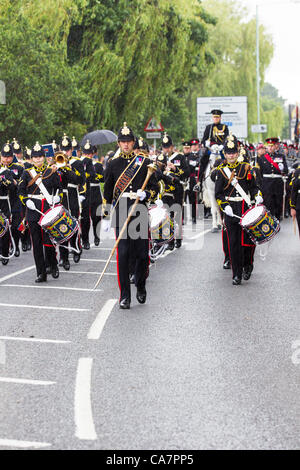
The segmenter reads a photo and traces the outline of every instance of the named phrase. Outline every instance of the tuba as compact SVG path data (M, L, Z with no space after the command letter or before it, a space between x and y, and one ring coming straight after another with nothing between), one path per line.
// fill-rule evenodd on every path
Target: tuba
M68 166L68 158L63 152L59 151L60 152L55 152L54 156L55 164L57 168L63 168Z

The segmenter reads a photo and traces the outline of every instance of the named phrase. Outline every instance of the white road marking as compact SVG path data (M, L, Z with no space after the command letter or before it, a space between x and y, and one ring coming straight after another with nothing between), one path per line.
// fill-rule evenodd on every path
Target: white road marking
M108 260L98 259L81 259L80 263L81 262L85 262L83 261L88 262L105 262ZM111 260L110 263L116 263L116 260Z
M26 379L22 379L6 377L0 377L0 382L13 383L19 384L36 385L52 385L56 383L57 382L46 381L34 380Z
M35 442L26 441L7 439L0 439L0 446L8 447L27 448L37 448L35 449L51 446L53 445L49 443Z
M29 267L23 269L10 274L1 278L0 279L0 283L12 278L13 277L18 276L16 275L23 274L25 272L26 272L35 268L35 265L33 265Z
M99 339L104 327L107 320L112 310L117 302L117 299L109 299L98 314L89 331L88 335L88 339L95 339L95 340Z
M8 284L3 284L5 285L0 285L0 287L12 287L20 289L20 288L24 288L29 289L27 288L38 289L52 289L65 290L63 291L70 290L76 291L93 292L100 292L103 290L101 289L95 289L97 290L82 288L76 288L60 286L44 286L28 285Z
M92 247L92 245L90 249L93 250L100 250L111 251L112 249L113 248L105 247Z
M102 272L98 272L88 271L89 272L83 271L66 271L61 273L62 274L89 274L98 275L102 274ZM104 275L113 276L117 275L117 273L104 273Z
M35 338L28 338L4 336L0 336L0 340L22 341L29 342L38 342L45 343L64 344L71 343L71 341L58 340L54 340Z
M90 311L90 309L73 308L69 308L50 306L44 306L32 305L28 305L12 304L0 303L0 306L5 307L22 308L39 309L54 310L73 311L82 311L82 312L86 311Z
M91 402L91 374L93 359L91 358L80 358L78 364L77 372L75 390L74 411L76 430L74 435L80 439L91 440L96 440L97 436L93 420Z
M211 232L211 229L208 229L204 231L199 233L198 234L193 236L194 237L188 237L187 236L188 240L193 240L199 238L200 236L204 236L207 233Z
M6 361L6 345L4 341L0 341L0 364L5 365Z

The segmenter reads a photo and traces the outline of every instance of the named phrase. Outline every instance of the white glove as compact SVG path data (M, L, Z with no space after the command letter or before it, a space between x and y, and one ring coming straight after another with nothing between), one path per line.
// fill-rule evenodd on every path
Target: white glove
M189 161L189 165L194 166L195 167L197 163L196 161Z
M206 140L205 145L206 148L210 148L210 140L208 140L210 139Z
M282 163L278 163L278 164L280 171L283 171L284 169L284 165Z
M230 217L233 217L234 214L233 213L232 207L229 205L227 205L224 210L225 214Z
M111 223L110 219L102 219L101 224L101 229L105 232L109 232L111 227Z
M162 208L163 206L163 201L161 199L157 199L156 201L155 199L155 204L158 208Z
M79 195L79 201L80 205L85 199L85 196L81 195Z
M31 199L30 199L26 201L26 205L29 209L34 210L36 209L36 207L34 203Z
M57 195L53 197L53 204L56 204L60 202L60 196Z
M256 204L261 204L263 203L263 199L262 196L258 195L255 197Z
M146 192L140 189L138 189L137 192L137 196L138 196L140 201L143 201L146 197Z

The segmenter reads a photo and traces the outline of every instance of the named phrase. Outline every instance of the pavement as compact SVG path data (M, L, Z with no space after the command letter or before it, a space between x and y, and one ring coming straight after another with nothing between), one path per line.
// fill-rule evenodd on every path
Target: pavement
M109 255L114 240L103 240L99 246L84 251L80 264L71 263L71 271L65 272L61 267L58 281L49 276L47 284L37 285L32 252L23 253L4 267L0 266L0 449L170 449L298 449L300 445L300 292L299 288L300 258L299 236L294 234L291 219L284 220L279 234L268 244L265 260L256 249L254 275L240 286L232 286L231 271L222 270L223 258L220 233L211 233L211 220L198 220L196 227L188 224L184 226L184 243L182 248L167 253L151 267L147 287L148 297L145 305L138 304L133 290L131 310L119 310L115 256L97 290L93 289Z

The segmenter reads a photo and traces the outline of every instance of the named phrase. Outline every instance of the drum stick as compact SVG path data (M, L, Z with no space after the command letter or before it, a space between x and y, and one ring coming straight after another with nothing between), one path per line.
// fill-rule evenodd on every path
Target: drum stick
M296 236L296 219L297 218L293 217L293 221L294 233Z
M94 291L101 281L107 268L114 253L118 245L129 222L140 199L137 197L134 203L124 224L121 230L113 248L108 259L100 276L93 289ZM156 166L152 164L148 165L148 170L147 175L141 189L143 192L146 187L149 180L152 175L156 170Z
M34 206L34 207L35 208L30 210L34 210L41 214L43 217L44 215L44 213L37 209L34 203L33 202Z

